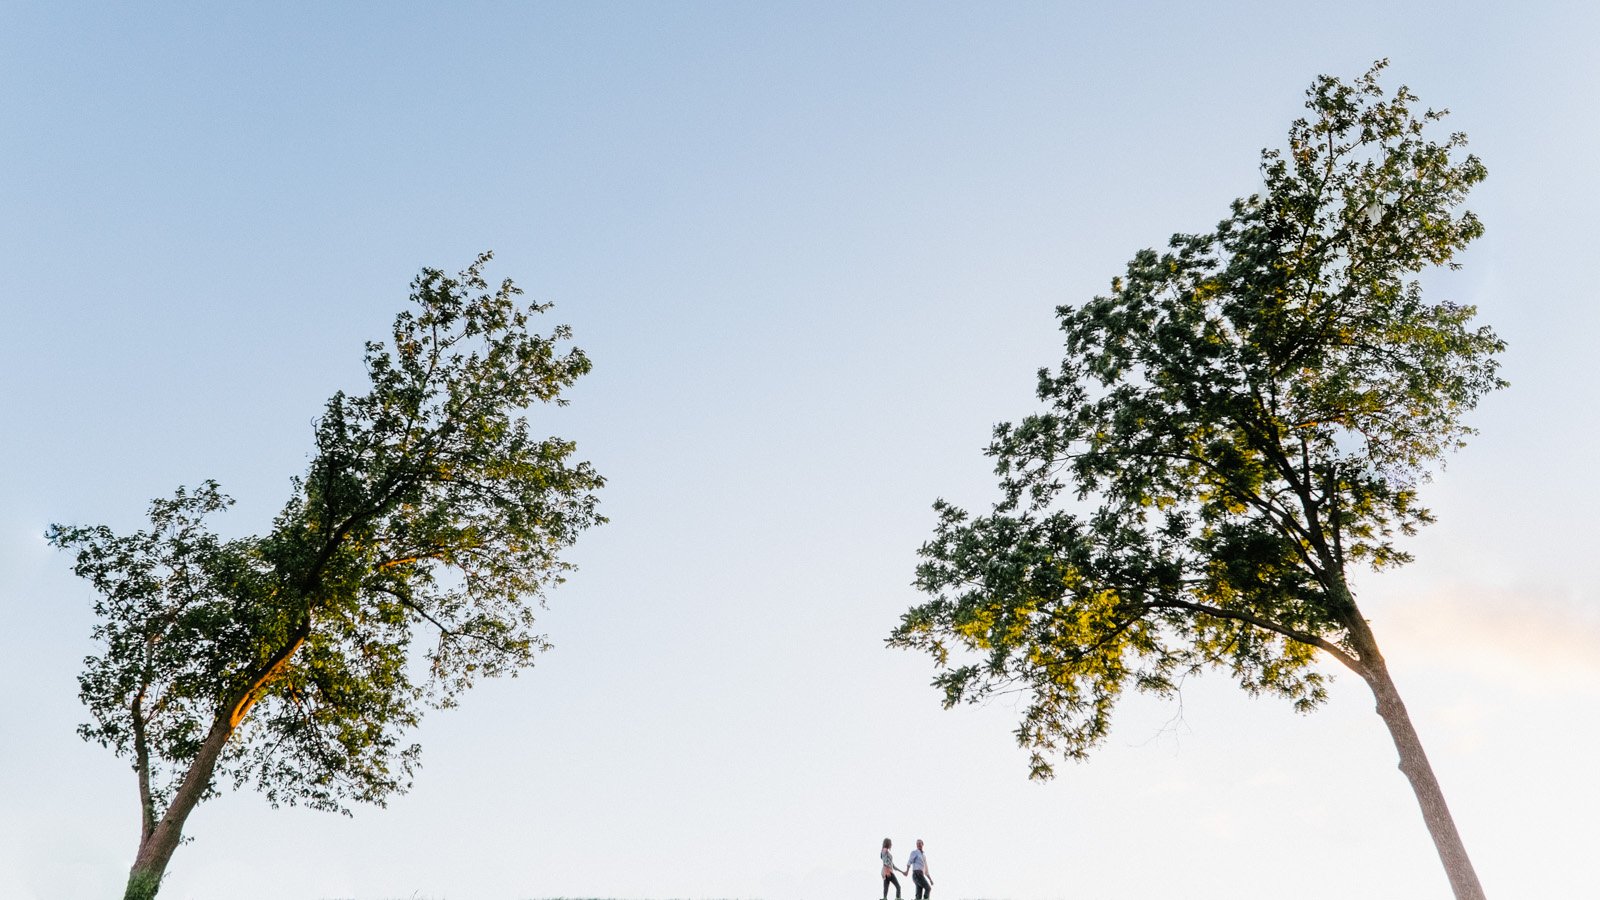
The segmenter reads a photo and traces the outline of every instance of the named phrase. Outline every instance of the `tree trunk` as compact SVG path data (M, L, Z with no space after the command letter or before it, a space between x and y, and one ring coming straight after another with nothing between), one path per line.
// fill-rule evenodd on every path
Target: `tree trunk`
M1409 780L1457 900L1485 900L1485 894L1476 875L1439 785L1403 702L1374 643L1370 659L1364 652L1362 662L1367 670L1363 675L1375 695L1377 711L1389 730L1399 753L1399 768ZM1372 642L1368 631L1366 643Z
M209 788L220 754L233 734L260 696L260 690L282 671L310 634L310 621L307 617L288 641L235 699L221 708L195 759L161 820L151 829L146 818L147 835L141 840L125 893L125 900L150 900L155 897L173 852L181 841L183 824ZM147 789L147 781L141 780L141 790ZM141 769L141 776L147 775L147 769Z
M162 818L141 842L125 892L125 900L150 900L156 895L170 859L181 840L183 825L210 785L221 752L237 726L225 712L218 717L184 779Z

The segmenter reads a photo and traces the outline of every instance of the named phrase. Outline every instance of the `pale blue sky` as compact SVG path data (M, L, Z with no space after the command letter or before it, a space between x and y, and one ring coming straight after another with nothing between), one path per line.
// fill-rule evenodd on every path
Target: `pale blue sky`
M524 678L486 686L421 728L425 764L413 794L348 818L269 808L256 794L230 794L195 813L163 898L757 897L804 900L874 895L878 841L924 838L945 898L1446 898L1448 888L1369 695L1343 677L1328 708L1307 718L1209 677L1188 688L1182 707L1133 698L1103 752L1044 786L1029 783L1006 705L942 712L925 659L884 650L938 495L979 506L992 496L982 448L992 423L1028 412L1034 369L1060 358L1052 308L1099 292L1134 251L1209 225L1258 184L1257 151L1280 140L1315 74L1358 75L1376 57L1469 135L1491 174L1472 204L1489 227L1460 272L1428 280L1437 296L1474 303L1509 342L1505 391L1474 415L1483 432L1427 492L1441 522L1415 543L1416 565L1360 586L1488 891L1501 898L1592 893L1600 610L1593 569L1596 419L1594 260L1600 15L1592 4L1260 3L1204 4L245 5L7 4L0 8L0 602L0 896L31 900L113 896L138 836L134 782L125 764L75 738L77 662L89 651L89 590L40 536L52 520L136 527L150 498L213 476L240 502L219 524L231 533L263 531L308 457L311 419L332 391L361 386L361 341L383 336L418 266L458 269L482 248L575 333L596 364L565 410L535 412L535 428L573 436L605 475L608 525L584 537L545 621L555 648Z

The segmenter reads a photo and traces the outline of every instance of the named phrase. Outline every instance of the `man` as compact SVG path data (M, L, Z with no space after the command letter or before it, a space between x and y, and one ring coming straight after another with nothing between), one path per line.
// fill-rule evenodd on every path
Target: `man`
M923 841L919 838L916 842L916 849L910 854L909 864L916 889L915 900L927 900L931 897L932 881L927 862L923 849Z

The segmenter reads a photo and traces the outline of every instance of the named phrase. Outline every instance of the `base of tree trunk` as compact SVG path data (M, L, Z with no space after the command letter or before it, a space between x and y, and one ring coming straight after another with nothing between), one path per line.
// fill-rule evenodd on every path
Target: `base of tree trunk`
M123 900L153 900L159 890L162 879L160 874L135 869L130 875Z

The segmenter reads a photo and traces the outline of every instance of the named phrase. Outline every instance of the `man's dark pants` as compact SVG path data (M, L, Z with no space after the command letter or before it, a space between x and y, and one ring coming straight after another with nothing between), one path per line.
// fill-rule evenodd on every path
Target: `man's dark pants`
M932 886L925 877L923 872L919 870L913 870L913 880L916 887L915 900L926 900L931 897L931 890Z

